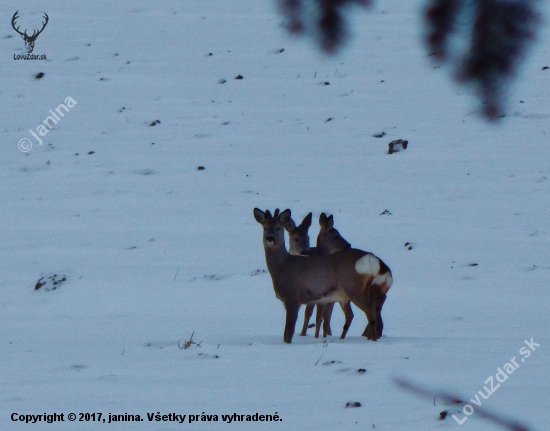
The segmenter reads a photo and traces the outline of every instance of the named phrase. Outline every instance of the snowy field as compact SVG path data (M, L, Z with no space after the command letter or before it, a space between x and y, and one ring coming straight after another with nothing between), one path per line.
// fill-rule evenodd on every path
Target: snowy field
M550 25L545 25L508 98L507 115L495 126L479 119L477 102L467 90L454 85L447 70L433 67L422 44L421 0L379 0L368 14L358 10L353 19L353 39L337 57L325 58L307 41L288 38L272 0L98 1L93 2L5 0L1 6L1 130L0 185L3 227L0 246L0 430L367 430L500 430L480 415L482 409L513 418L535 430L548 430L550 394L550 104ZM253 209L290 208L297 222L310 211L334 213L336 227L353 246L376 253L391 267L395 279L383 309L384 336L375 343L360 336L367 321L358 308L346 340L295 336L292 345L283 344L284 308L274 293L264 259L261 228L251 215ZM34 54L47 54L48 61L15 61L12 56L24 53L24 42L9 25L16 9L22 28L38 28L45 11L50 21L35 43ZM31 135L68 96L76 103L39 142ZM395 385L396 376L416 383L435 395L422 398ZM65 422L28 424L12 418L61 413ZM233 415L278 415L279 421L227 421ZM387 144L395 139L408 139L408 149L388 156ZM34 289L39 278L56 274L56 290ZM480 396L489 379L503 381L487 400ZM140 415L142 422L109 422L109 415ZM154 420L156 414L187 415L183 423ZM338 335L344 315L335 307L331 328ZM462 403L450 404L438 395L442 390L457 395ZM18 142L26 137L34 145L27 153L18 150ZM79 421L80 413L96 413L95 421ZM550 9L548 2L540 2L547 21Z

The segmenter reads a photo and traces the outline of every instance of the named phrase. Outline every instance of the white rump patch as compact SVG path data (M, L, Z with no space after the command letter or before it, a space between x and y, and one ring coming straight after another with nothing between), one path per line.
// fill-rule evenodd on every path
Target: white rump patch
M373 279L373 285L377 285L380 286L383 293L387 293L391 287L391 286L393 282L393 278L390 274L389 272L388 272L383 275L379 275Z
M378 258L372 254L368 253L357 261L355 265L356 271L360 274L368 274L377 275L380 270L380 262Z

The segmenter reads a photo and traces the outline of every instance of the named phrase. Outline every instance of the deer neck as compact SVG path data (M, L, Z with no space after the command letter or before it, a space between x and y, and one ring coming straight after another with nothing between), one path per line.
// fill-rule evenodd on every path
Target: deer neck
M268 268L271 273L281 267L285 266L288 256L290 256L284 245L278 246L280 247L275 247L265 248L265 253L266 261Z
M315 256L326 256L331 254L329 248L320 243L319 239L316 244L315 251Z

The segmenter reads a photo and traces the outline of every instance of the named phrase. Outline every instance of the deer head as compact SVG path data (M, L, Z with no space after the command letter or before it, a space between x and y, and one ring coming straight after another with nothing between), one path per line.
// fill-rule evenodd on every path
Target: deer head
M281 212L277 208L272 216L268 209L264 212L255 207L254 212L254 217L258 223L262 224L264 231L263 239L264 247L267 249L277 249L282 248L286 249L284 238L284 227L291 217L290 210L286 210Z
M15 31L20 34L22 38L25 42L25 47L28 54L32 53L34 48L34 44L39 34L43 31L47 24L49 19L48 15L45 13L43 18L46 20L42 24L42 28L39 30L34 30L32 35L28 35L26 30L23 32L19 31L19 27L20 26L16 27L16 21L18 17L18 11L16 11L12 18L12 26Z
M289 235L289 253L295 255L310 256L312 252L310 246L308 231L312 220L312 213L310 212L303 220L299 226L296 226L295 222L290 218L284 226Z
M317 238L317 242L316 246L318 254L323 255L331 254L351 247L350 243L345 240L340 234L338 230L334 228L334 221L332 215L328 216L324 213L322 213L319 218L320 230Z

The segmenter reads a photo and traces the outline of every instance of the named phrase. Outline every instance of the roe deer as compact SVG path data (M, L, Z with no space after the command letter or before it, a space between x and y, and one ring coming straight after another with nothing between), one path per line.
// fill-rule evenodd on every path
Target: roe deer
M295 222L291 218L285 226L285 228L289 234L289 253L293 255L309 256L314 254L314 250L310 246L308 231L312 221L312 212L306 215L300 225L296 226Z
M309 213L298 227L291 218L285 226L289 236L289 253L294 255L315 256L328 255L352 246L345 239L341 237L336 229L332 230L337 234L325 235L326 239L323 242L323 248L315 247L311 248L309 244L309 238L308 231L311 224L312 213ZM323 324L323 336L332 335L330 324L334 303L329 303L325 305L321 304L307 304L304 313L304 321L300 335L305 337L309 325L309 321L313 313L314 308L317 307L316 318L316 323L315 338L318 338L322 320ZM346 323L343 328L340 338L344 339L346 335L353 318L353 313L349 301L340 304L346 318ZM321 227L320 236L326 224L330 218L330 227L324 229L327 231L333 227L333 219L331 215L329 219L323 212L318 220Z
M351 248L351 244L342 237L338 230L334 228L334 221L332 215L328 216L324 213L321 213L319 219L320 230L317 237L316 248L317 252L323 255L332 254L345 249Z
M298 227L291 217L285 225L285 228L289 235L289 253L293 255L304 256L310 256L315 255L315 248L311 248L308 231L312 221L312 212L305 216L302 222ZM316 322L315 338L319 338L319 332L321 324L323 320L323 314L327 309L321 304L307 304L304 314L304 322L300 335L305 337L309 325L309 321L313 313L314 308L317 307ZM323 323L324 332L324 336L326 336L326 319Z
M255 207L253 212L255 220L263 226L263 242L267 266L271 276L276 297L283 302L286 310L286 320L283 341L291 344L299 309L301 304L309 304L351 301L366 314L368 323L362 335L374 341L381 337L383 328L381 311L386 295L393 281L390 269L374 254L357 249L349 248L327 256L295 256L288 253L284 239L285 225L291 217L291 213L288 209L280 213L277 208L272 216L268 210L264 212Z

